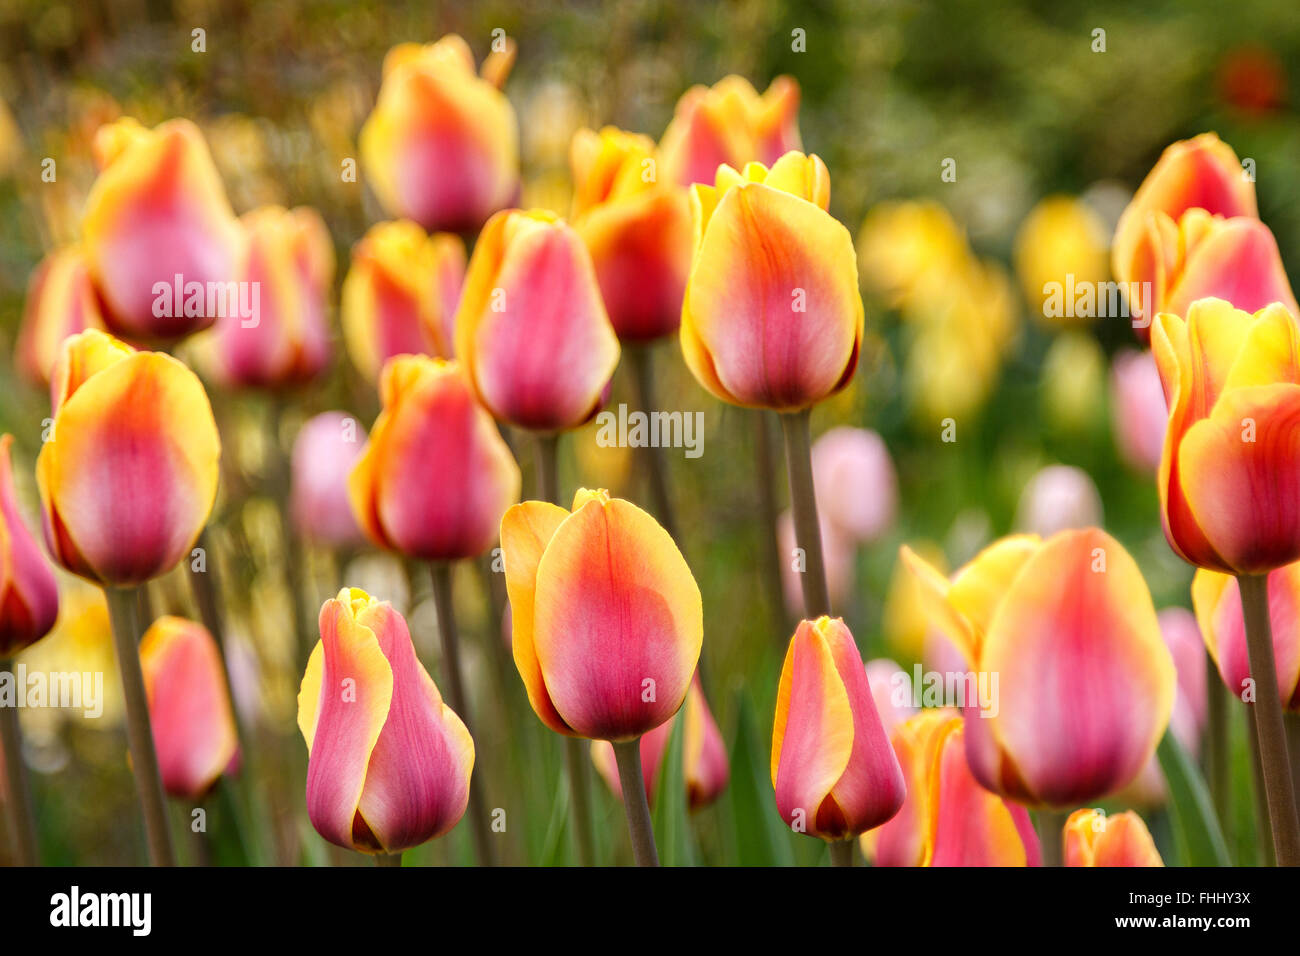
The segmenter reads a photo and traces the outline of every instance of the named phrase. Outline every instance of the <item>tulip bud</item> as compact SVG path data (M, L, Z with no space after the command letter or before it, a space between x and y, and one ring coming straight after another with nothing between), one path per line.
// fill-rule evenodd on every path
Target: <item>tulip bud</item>
M1164 529L1171 547L1185 560L1200 567L1228 573L1262 573L1300 559L1300 511L1294 505L1296 468L1295 421L1300 412L1300 366L1294 357L1300 331L1294 314L1275 304L1251 316L1216 298L1194 302L1185 321L1168 313L1158 316L1152 331L1152 345L1170 412L1158 479Z
M31 276L14 358L16 367L29 381L43 386L47 385L61 345L66 337L89 328L103 328L103 321L97 296L80 249L74 246L60 249L43 259Z
M138 584L165 573L190 552L213 507L217 489L220 442L208 397L194 372L167 354L135 350L104 333L92 329L66 339L52 377L53 431L36 461L46 543L56 562L66 569L101 584L119 586Z
M832 841L850 838L880 825L895 815L904 801L905 787L901 768L884 732L856 643L842 620L823 616L814 622L802 620L791 641L780 677L773 735L771 774L780 816L793 830Z
M33 538L18 509L13 479L10 450L13 440L12 434L0 435L0 660L8 659L46 635L54 627L58 614L58 591L52 568Z
M797 122L800 93L798 83L789 76L776 77L761 97L747 79L731 74L711 87L696 86L686 91L678 101L673 118L662 137L661 148L667 181L682 185L713 182L718 165L726 164L738 169L753 160L770 166L788 151L801 149Z
M305 206L290 210L267 206L244 215L240 221L247 238L241 280L259 290L257 314L250 318L229 311L217 319L212 342L219 376L233 385L270 388L301 384L317 377L325 368L331 355L327 318L328 298L334 271L334 248L324 221L316 211Z
M1192 598L1197 622L1206 647L1230 693L1245 701L1254 701L1256 693L1249 663L1239 586L1235 577L1200 569L1192 581ZM1300 563L1293 563L1270 571L1267 583L1274 655L1279 694L1283 709L1300 713Z
M141 340L175 340L211 325L217 316L209 290L219 287L230 309L231 285L236 279L243 239L202 132L187 119L173 119L149 131L131 118L102 127L94 140L101 171L87 199L83 223L83 246L90 274L99 292L104 321L114 334Z
M356 368L369 379L375 380L387 359L400 354L429 354L450 359L453 353L454 319L465 271L464 242L450 233L427 236L415 222L407 221L376 223L353 248L350 267L341 290L341 319L346 347Z
M691 217L687 191L660 178L654 144L650 139L606 126L599 134L584 128L575 135L570 155L576 186L572 222L590 252L606 308L618 337L625 341L649 341L678 331L682 300L691 257Z
M301 426L292 451L290 509L297 532L305 538L328 547L344 548L360 544L365 539L353 512L348 491L349 476L362 455L365 437L357 420L344 412L326 412L315 416Z
M358 588L346 588L322 606L319 622L321 638L310 655L298 697L298 724L309 749L306 796L309 818L319 833L333 844L365 853L397 853L450 831L465 813L475 755L474 743L461 718L450 709L415 654L406 622L387 602L379 602Z
M236 728L220 650L204 626L178 617L166 616L157 619L144 634L140 643L140 660L163 787L170 796L194 802L200 800L212 789L219 777L237 764L239 753Z
M901 555L920 583L931 622L963 655L971 672L999 677L994 706L968 709L965 724L967 758L978 782L995 793L1028 805L1062 806L1100 798L1130 783L1150 760L1171 716L1176 676L1145 581L1132 557L1116 540L1097 528L1062 531L1045 541L1029 534L1003 538L984 550L949 581L905 547Z
M865 429L842 426L828 430L816 440L811 449L813 471L819 508L831 523L859 543L868 543L883 534L893 522L897 511L897 481L892 461L885 443L876 432Z
M590 255L575 230L546 211L507 210L494 216L481 232L471 258L456 319L456 352L478 397L495 417L516 426L543 432L562 431L578 427L592 418L605 400L619 356L619 343L602 301Z
M1072 867L1162 867L1164 864L1146 826L1138 815L1132 811L1108 815L1099 810L1084 808L1072 813L1066 823L1063 836L1065 865Z
M729 765L724 743L703 693L697 672L683 708L686 723L682 745L683 775L687 790L687 801L690 811L702 809L715 801L727 784L729 773ZM652 805L673 729L679 716L675 715L646 734L639 740L643 776L648 801ZM597 740L592 742L592 758L599 773L616 796L621 800L622 790L613 748L609 741Z
M903 772L907 796L898 814L874 831L863 835L864 852L878 866L1039 866L1042 860L1039 841L1026 809L984 789L972 775L966 758L964 723L954 710L926 710L897 727L890 740Z
M1037 535L1048 536L1062 530L1099 525L1102 519L1102 502L1095 484L1087 472L1072 466L1054 465L1041 469L1025 487L1019 503L1016 523L1017 527Z
M384 407L347 485L357 521L375 543L424 560L452 560L475 557L494 545L504 511L518 501L521 481L519 469L490 415L477 403L457 363L404 354L388 361L381 376L380 392Z
M728 403L787 412L809 407L842 389L853 378L864 329L864 311L858 288L856 258L848 231L827 213L830 185L826 167L818 157L789 152L768 169L753 162L741 173L728 166L719 167L715 187L696 185L691 188L696 248L682 312L681 339L685 363L705 389Z
M362 167L375 194L390 216L415 220L430 231L469 232L479 229L492 214L516 201L519 191L519 156L517 120L510 102L501 91L514 50L491 54L483 64L483 78L475 74L473 54L463 39L453 33L430 45L406 43L393 47L384 59L382 85L374 108L362 128L359 139Z
M501 538L513 626L513 656L534 710L547 726L561 734L614 741L633 740L667 721L683 703L698 662L702 640L702 605L699 589L675 542L654 518L631 503L599 491L579 490L571 512L546 502L530 501L509 508L501 522Z
M1168 417L1159 373L1154 359L1149 352L1125 349L1117 353L1113 360L1111 380L1112 425L1120 455L1130 466L1148 473L1154 473L1159 466Z

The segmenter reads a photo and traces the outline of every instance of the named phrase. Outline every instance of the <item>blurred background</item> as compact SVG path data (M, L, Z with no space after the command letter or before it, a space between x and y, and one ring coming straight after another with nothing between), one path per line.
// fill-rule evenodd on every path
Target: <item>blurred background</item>
M203 127L237 214L267 203L316 206L334 238L341 282L353 243L382 215L363 183L339 180L379 86L381 60L391 45L460 33L481 58L498 28L518 42L518 60L505 88L521 122L525 206L570 208L569 140L579 127L610 124L659 137L685 89L738 72L761 90L783 73L800 83L802 144L829 165L833 213L857 236L869 335L854 385L814 413L814 435L841 424L872 428L885 440L898 492L869 538L844 549L838 602L866 657L934 663L914 597L896 571L898 544L908 541L953 569L1008 530L1101 523L1137 557L1160 607L1187 605L1191 572L1163 541L1153 476L1164 409L1126 318L1045 319L1041 287L1066 276L1106 281L1114 219L1167 144L1212 129L1255 166L1261 218L1275 231L1286 264L1300 262L1300 115L1295 111L1300 20L1285 3L1181 0L1143 5L1096 0L1080 11L1053 2L727 2L415 3L0 0L0 354L12 354L30 273L46 252L73 239L94 171L90 143L99 124L129 114L150 126L179 115ZM325 409L345 409L369 427L379 402L339 344L330 376L302 391L269 399L236 395L218 405L226 455L214 537L232 639L229 663L238 704L263 744L258 758L293 781L306 760L295 726L291 588L312 608L346 581L409 610L421 655L437 662L427 579L371 550L324 553L281 536L279 466L302 420ZM751 415L712 400L692 381L672 340L659 348L661 407L705 413L702 457L667 456L685 552L705 595L705 688L732 755L732 792L698 815L693 838L703 860L809 859L817 841L781 837L754 858L743 823L762 797L773 697L792 617L779 598L756 461L761 449ZM97 721L49 711L23 714L48 861L97 864L135 860L140 836L115 707ZM482 723L480 753L500 783L488 806L522 807L509 858L515 862L563 859L552 814L560 758L508 672L513 719ZM301 792L288 783L213 811L271 820L239 846L216 844L219 861L326 862L331 856L301 815ZM58 633L28 653L53 669L99 669L115 680L106 620L94 591L65 603ZM0 363L0 431L13 432L20 497L34 515L32 471L49 401ZM598 447L592 425L564 442L563 487L602 486L638 501L647 497L631 450ZM472 684L487 693L499 639L478 577L458 578ZM1244 753L1236 753L1239 816L1229 835L1247 861L1254 850ZM464 859L465 827L419 854L430 863ZM182 613L192 610L184 581L164 579L155 602ZM531 746L546 759L543 775L505 770ZM602 791L600 813L621 848L619 805ZM1172 853L1159 811L1147 817L1163 852ZM777 475L773 508L784 510L784 475ZM622 372L610 404L630 400ZM45 159L55 160L55 181L42 180Z

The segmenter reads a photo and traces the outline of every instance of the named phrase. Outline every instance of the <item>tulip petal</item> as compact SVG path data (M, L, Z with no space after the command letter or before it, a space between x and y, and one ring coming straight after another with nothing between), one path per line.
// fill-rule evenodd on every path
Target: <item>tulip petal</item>
M58 615L59 603L57 584L50 564L38 547L18 508L13 481L10 451L14 436L6 434L0 437L0 660L9 658L45 635L54 627Z

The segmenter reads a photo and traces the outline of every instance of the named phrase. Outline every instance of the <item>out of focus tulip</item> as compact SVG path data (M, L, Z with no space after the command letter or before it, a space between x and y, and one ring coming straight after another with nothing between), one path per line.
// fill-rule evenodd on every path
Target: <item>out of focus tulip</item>
M362 543L363 535L352 508L348 490L349 477L363 452L365 437L357 420L345 412L332 411L316 415L301 426L295 441L292 454L290 508L296 530L306 539L330 547L349 547Z
M1100 425L1102 416L1097 396L1105 387L1106 358L1096 338L1088 331L1073 328L1063 330L1057 334L1042 361L1040 376L1045 423L1047 427L1065 432L1084 431Z
M984 789L972 775L966 758L963 721L953 709L926 710L897 727L890 740L903 772L907 795L900 812L874 832L862 835L864 853L878 866L1037 866L1042 863L1039 841L1026 809Z
M597 133L584 128L575 135L570 152L575 190L572 223L591 254L604 302L615 331L623 341L649 341L678 331L685 284L691 261L691 215L687 190L660 178L653 140L608 126Z
M1239 586L1235 577L1202 569L1197 571L1192 587L1193 606L1205 645L1230 693L1242 699L1253 700L1255 692L1249 663ZM1268 593L1275 665L1280 699L1284 709L1300 713L1300 563L1294 563L1272 570L1268 576Z
M995 707L966 710L966 757L977 780L987 788L1017 802L1038 806L1065 806L1106 796L1132 781L1150 759L1170 719L1176 680L1173 662L1163 640L1147 586L1135 562L1119 542L1097 528L1061 532L1044 541L1030 534L1003 538L981 552L949 580L905 547L902 557L918 578L932 623L962 653L971 672L999 676Z
M88 197L83 222L83 247L91 277L99 292L105 323L114 334L138 340L175 340L211 325L217 316L215 291L220 291L227 311L238 298L237 280L242 243L241 233L203 135L190 120L172 119L149 131L131 118L103 126L95 137L95 152L101 171Z
M140 660L149 706L149 714L163 785L169 796L198 802L238 759L237 734L223 662L215 641L202 625L178 617L166 616L157 619L146 631L140 641Z
M818 157L788 152L769 169L753 162L739 172L727 165L718 169L715 186L692 186L695 252L682 313L681 340L685 362L704 388L730 404L792 412L812 406L848 385L856 368L864 327L864 309L858 287L856 257L848 230L828 214L830 183L826 167Z
M816 621L801 621L791 641L780 677L773 735L771 774L780 816L793 830L831 841L848 839L883 824L897 813L905 797L904 777L876 710L863 662L853 637L842 620L823 616Z
M453 353L454 319L466 265L464 242L457 236L444 233L427 236L418 224L405 220L379 223L371 227L352 250L351 263L341 290L341 321L346 346L355 366L369 379L376 380L386 360L397 354L430 354L450 359Z
M1098 214L1085 202L1075 197L1057 195L1046 197L1037 204L1022 223L1016 235L1014 255L1016 269L1026 300L1039 317L1068 323L1080 320L1085 322L1099 315L1097 310L1082 310L1091 314L1077 316L1074 302L1067 298L1060 302L1063 308L1058 312L1052 308L1054 290L1058 296L1070 289L1091 286L1095 292L1109 277L1107 227Z
M483 229L471 258L456 319L456 352L478 397L499 420L544 433L573 429L593 418L608 394L609 384L619 358L619 344L601 297L590 254L574 229L548 212L509 210L495 215Z
M269 388L297 385L312 380L323 371L331 356L327 312L335 265L334 248L324 221L315 210L305 206L289 210L268 205L246 214L240 220L246 239L240 280L258 287L258 314L250 319L231 312L217 318L212 343L219 377L231 384Z
M40 452L36 465L47 547L59 565L103 585L124 586L142 583L166 572L189 554L213 507L217 489L220 442L209 401L197 376L179 361L164 353L135 350L101 331L90 330L68 338L52 375L53 433Z
M1217 66L1216 83L1220 96L1230 105L1249 114L1266 114L1281 107L1287 99L1287 79L1285 66L1275 51L1264 45L1246 44L1229 50Z
M865 284L895 307L911 315L924 311L930 303L941 297L952 274L960 270L972 255L965 234L945 207L934 201L889 201L874 205L865 218L857 239L860 268Z
M1063 530L1098 525L1102 523L1102 504L1100 495L1091 477L1083 470L1072 466L1054 465L1042 469L1028 482L1021 496L1017 513L1016 526L1024 531L1043 536L1049 536Z
M688 808L698 810L714 802L726 786L729 776L729 765L724 742L703 693L697 674L691 685L683 709L685 724L682 752L684 780L686 784ZM668 720L641 737L640 748L643 776L648 800L652 805L669 745L672 731L678 718L676 714ZM592 757L598 771L616 796L621 799L622 790L613 747L608 741L598 740L592 742Z
M841 425L824 432L811 447L812 465L819 509L833 525L859 543L868 543L883 534L894 521L898 499L897 479L889 452L883 440L875 431Z
M510 508L501 522L501 540L513 626L513 656L534 710L547 726L561 734L614 741L628 741L658 727L675 714L686 696L698 662L702 640L702 606L699 588L671 536L648 514L626 500L610 498L606 492L580 489L570 512L546 502L528 501Z
M46 386L63 340L68 336L90 328L103 328L103 322L96 293L88 272L83 254L78 246L68 246L55 251L42 260L29 280L26 301L15 350L15 366L30 382Z
M1146 826L1138 815L1132 811L1108 815L1099 810L1084 808L1071 813L1064 828L1064 864L1071 867L1162 867L1164 863Z
M521 478L519 469L490 415L477 403L457 363L404 354L388 361L380 378L380 393L384 408L373 427L367 444L347 483L353 511L362 528L377 544L425 560L455 560L480 555L495 543L504 512L519 499Z
M886 734L892 735L896 727L913 716L917 709L912 703L912 679L893 659L879 658L866 662L865 668L874 703Z
M819 510L819 521L824 567L831 604L835 607L848 597L853 583L857 551L855 542L835 525L831 524L825 511ZM780 556L780 570L786 607L794 618L801 617L804 604L801 579L805 569L805 556L798 550L792 510L788 509L778 516L776 530L778 548Z
M470 232L479 228L492 214L516 201L519 190L519 154L517 120L513 108L501 89L513 61L514 47L491 53L482 64L482 76L476 75L473 54L462 38L451 33L433 44L400 43L384 57L382 85L375 105L358 137L362 167L375 194L390 216L415 220L430 231Z
M13 480L11 456L12 434L0 435L0 660L6 660L43 637L54 627L58 614L58 592L53 570L38 546L19 512Z
M1155 473L1159 466L1168 418L1160 377L1154 358L1149 352L1125 348L1114 356L1111 374L1111 419L1117 447L1121 456L1130 466L1144 472Z
M895 563L885 597L881 625L888 647L904 659L918 660L924 657L927 638L931 631L919 585L904 561L900 560ZM913 550L936 569L946 570L944 552L938 545L928 541L912 543Z
M1300 559L1300 508L1296 507L1300 461L1294 435L1300 408L1300 367L1296 344L1300 334L1295 315L1277 304L1250 315L1217 298L1194 303L1185 321L1170 313L1158 316L1152 331L1152 346L1170 411L1158 479L1164 529L1171 547L1185 560L1200 567L1231 573L1262 573Z
M379 602L359 588L345 588L323 604L319 619L321 638L310 655L298 698L298 724L309 749L306 796L309 818L319 833L331 843L365 853L397 853L450 831L465 813L475 755L474 743L461 718L444 703L438 689L415 654L406 621L388 602Z
M660 140L666 180L683 186L713 182L718 166L724 164L737 168L754 161L770 166L788 151L801 149L798 127L799 87L793 77L777 76L762 95L743 77L729 75L711 87L696 86L686 91L678 101L673 118Z

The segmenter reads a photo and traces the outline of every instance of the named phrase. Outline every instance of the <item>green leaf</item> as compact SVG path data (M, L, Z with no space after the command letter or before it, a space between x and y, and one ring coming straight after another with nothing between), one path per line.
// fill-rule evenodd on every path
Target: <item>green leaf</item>
M765 759L765 748L749 697L739 688L735 694L736 732L731 754L731 773L727 796L730 809L729 815L735 827L735 864L743 866L794 866L795 860L791 845L791 834L779 818L770 781L769 761Z
M1176 841L1183 864L1189 866L1231 866L1230 860L1223 834L1205 783L1198 769L1175 739L1171 731L1166 731L1157 749L1157 756L1166 780L1169 793L1169 808L1173 819Z
M689 819L688 797L684 769L684 734L685 720L683 707L673 725L655 789L652 822L661 864L665 866L695 866L696 859Z

